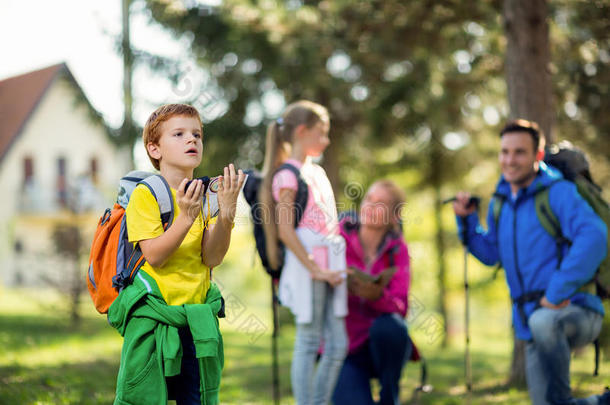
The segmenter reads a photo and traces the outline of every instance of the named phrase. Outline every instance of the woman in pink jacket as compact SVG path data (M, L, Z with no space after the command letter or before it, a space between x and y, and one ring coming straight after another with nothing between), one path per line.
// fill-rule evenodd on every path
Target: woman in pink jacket
M412 346L404 319L407 313L409 280L409 254L400 229L400 210L404 203L404 193L396 184L388 180L381 180L374 183L366 193L359 214L345 217L340 223L341 233L346 242L346 259L348 268L353 269L348 281L348 312L346 323L349 340L349 352L341 371L333 397L334 404L366 405L373 404L370 383L371 378L378 378L381 388L379 404L399 404L399 382L403 366L411 354Z

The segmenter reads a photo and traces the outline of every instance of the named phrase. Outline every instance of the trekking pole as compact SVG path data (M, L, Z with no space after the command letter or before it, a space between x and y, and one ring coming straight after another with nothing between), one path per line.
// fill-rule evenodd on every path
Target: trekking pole
M275 405L279 405L280 403L279 371L278 350L277 339L279 335L279 305L277 293L277 280L271 277L272 307L273 321L272 344L272 375L273 397Z
M465 380L467 395L467 404L471 404L472 388L471 360L470 353L470 332L469 328L470 312L469 295L468 270L468 251L467 228L467 224L466 217L461 216L459 220L462 226L461 236L464 254L464 279L465 301ZM477 196L471 196L467 204L467 208L474 206L477 210L481 201L481 198ZM446 204L457 200L457 197L452 197L443 201L442 204Z
M462 227L462 240L464 255L464 279L465 301L465 377L467 396L467 404L471 404L472 386L471 363L470 352L470 333L469 329L470 313L469 297L468 268L468 255L467 232L466 217L461 217Z
M464 254L464 279L465 301L465 380L467 395L467 403L471 404L472 388L471 360L470 351L470 332L469 328L470 314L469 291L468 274L468 251L467 228L467 224L466 217L461 216L459 220L462 226L461 236ZM478 209L481 199L477 196L471 196L466 207L472 207L473 205ZM449 203L457 200L456 196L443 201L443 204Z

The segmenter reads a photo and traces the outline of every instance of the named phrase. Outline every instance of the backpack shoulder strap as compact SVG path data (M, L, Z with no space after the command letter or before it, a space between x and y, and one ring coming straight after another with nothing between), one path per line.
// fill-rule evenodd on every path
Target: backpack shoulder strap
M563 234L559 220L551 208L549 194L550 187L544 187L538 190L534 196L534 200L537 218L545 230L552 236L556 243L558 260L557 267L559 268L563 259L562 248L563 244L571 244L571 241L566 238Z
M276 171L276 173L281 170L286 169L292 172L297 178L298 187L297 192L295 199L296 216L295 219L295 228L297 227L301 220L308 202L308 195L309 193L307 184L302 177L299 169L293 165L289 163L283 163Z
M174 215L174 201L169 184L167 182L161 175L155 174L140 181L139 184L145 185L151 192L157 201L160 209L161 219L165 229L166 229L173 223Z
M504 203L505 197L497 193L496 193L492 196L492 200L493 206L492 204L493 213L492 211L494 222L494 224L497 230L497 228L500 215Z
M161 219L165 231L172 224L174 217L174 201L169 184L161 175L154 174L140 180L137 184L141 184L147 187L155 198L159 206ZM119 291L131 284L136 274L145 261L145 259L141 250L139 243L132 248L130 243L125 243L125 265L121 265L122 271L112 278L112 286ZM126 231L125 218L124 217L122 227L125 226L124 237L127 240ZM138 178L133 178L134 182Z
M388 260L389 267L394 267L396 263L396 259L395 257L399 249L399 247L398 246L394 246L390 249L389 253Z
M536 213L539 221L545 230L556 240L564 238L559 220L552 210L550 204L549 191L549 187L545 187L535 194L534 198Z
M492 204L492 212L494 224L497 234L500 214L505 201L505 197L498 193L494 193L491 200L490 204ZM502 267L502 263L499 262L491 278L495 280L498 274Z
M338 221L341 226L348 232L352 232L358 230L359 224L358 213L355 211L343 211L338 214Z

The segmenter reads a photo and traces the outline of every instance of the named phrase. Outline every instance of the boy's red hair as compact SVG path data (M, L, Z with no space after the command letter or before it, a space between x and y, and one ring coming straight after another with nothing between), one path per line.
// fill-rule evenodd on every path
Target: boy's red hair
M160 165L159 160L150 156L147 146L149 143L158 144L161 136L161 127L162 123L175 116L182 116L193 117L197 119L202 127L202 123L199 113L195 107L184 104L167 104L156 109L149 117L144 127L142 138L149 158L154 167L158 170L160 169Z

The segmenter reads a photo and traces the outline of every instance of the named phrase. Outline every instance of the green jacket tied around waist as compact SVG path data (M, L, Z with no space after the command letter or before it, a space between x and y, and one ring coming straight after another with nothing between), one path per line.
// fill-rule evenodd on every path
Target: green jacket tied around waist
M218 314L222 307L222 296L217 286L212 282L204 304L189 304L178 306L171 306L166 304L154 279L141 269L131 285L124 289L109 308L107 321L124 337L114 405L139 404L167 404L168 396L165 378L178 375L181 369L182 347L177 328L188 326L192 334L200 371L201 405L213 405L219 403L218 396L221 374L224 363L223 342L218 326Z

